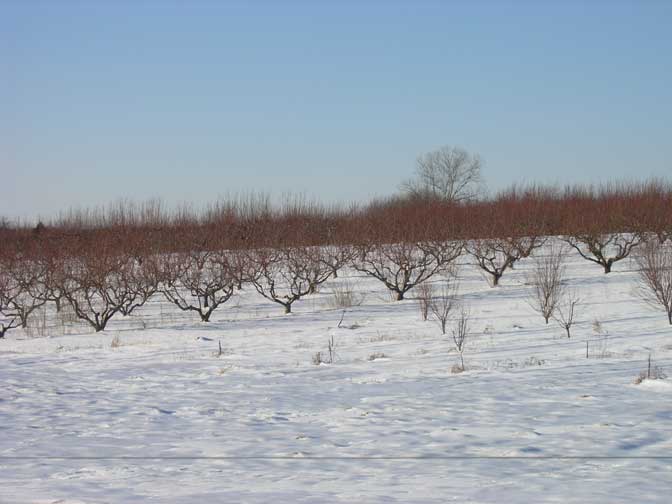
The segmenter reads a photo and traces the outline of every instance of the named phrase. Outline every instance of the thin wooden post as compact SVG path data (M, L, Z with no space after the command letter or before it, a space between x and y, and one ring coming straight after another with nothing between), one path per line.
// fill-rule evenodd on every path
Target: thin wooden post
M651 377L651 353L649 353L648 357L648 361L647 378L650 379Z

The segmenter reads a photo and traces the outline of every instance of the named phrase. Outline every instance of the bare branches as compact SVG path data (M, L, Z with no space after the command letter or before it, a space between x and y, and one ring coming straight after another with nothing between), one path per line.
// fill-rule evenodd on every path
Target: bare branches
M565 274L565 267L564 265L566 254L563 248L552 244L545 252L546 253L535 258L534 266L530 275L528 281L532 286L532 292L528 301L531 307L543 316L547 325L550 319L554 314L561 301L564 289L563 282Z
M161 278L160 261L160 257L148 255L137 258L129 257L123 265L119 272L121 276L120 280L123 284L128 294L125 301L120 308L120 313L125 316L131 315L137 309L144 305L154 294L158 292Z
M0 307L6 318L6 328L4 332L0 326L0 336L15 325L11 319L18 318L21 328L27 328L29 318L37 309L45 304L44 295L44 285L42 281L43 270L39 264L31 259L24 258L19 255L13 255L0 262Z
M197 252L174 254L164 258L162 266L163 276L163 285L162 292L167 299L181 310L194 312L198 314L202 322L208 322L214 310L230 299L234 292L237 281L227 253L223 251L216 252Z
M585 259L600 265L604 268L605 274L610 273L612 269L613 264L628 257L634 248L638 246L642 241L642 237L636 233L631 234L613 233L591 232L578 232L564 237L564 240L573 248Z
M251 280L255 288L263 297L283 306L287 314L291 313L293 303L305 296L314 292L316 287L328 279L333 271L321 257L318 250L307 247L298 247L294 248L270 249L255 250L250 254L250 258L257 272L256 276Z
M553 318L566 332L567 338L571 338L571 329L575 323L576 309L580 304L581 300L576 292L568 290L562 300L562 301L556 308Z
M438 296L436 295L432 296L429 304L429 308L433 317L437 322L441 328L442 334L446 335L446 329L449 318L453 310L458 303L457 298L457 293L458 285L456 281L452 281L449 279L442 283L441 289Z
M481 191L481 161L479 155L472 155L462 148L445 146L420 156L416 163L415 178L404 183L401 187L402 191L412 198L425 199L437 199L454 203L466 202L476 199Z
M449 268L449 258L444 255L438 255L435 249L402 242L391 244L376 244L361 250L361 255L354 263L354 268L359 271L375 278L380 281L391 291L396 294L396 300L403 300L406 292L430 278L434 275Z
M186 206L170 211L157 200L139 206L123 199L106 210L94 209L66 214L34 227L4 222L0 226L0 255L12 267L3 269L2 320L5 327L14 326L14 315L24 326L32 311L45 303L70 303L77 315L100 331L115 313L131 314L161 287L174 306L199 313L202 320L208 320L213 309L231 296L231 285L240 290L250 281L259 293L290 311L294 301L315 291L320 284L350 263L359 271L377 279L400 301L413 288L449 268L465 248L493 286L520 260L533 254L548 236L559 235L585 259L600 265L609 273L615 263L635 253L645 238L668 244L672 233L672 185L662 181L594 187L515 187L486 198L477 198L481 160L461 149L446 147L419 157L416 178L405 186L408 197L397 197L361 205L327 207L299 198L287 200L283 206L273 205L267 196L255 196L218 203L201 212ZM558 265L537 263L532 306L549 322L559 302ZM640 264L643 285L652 283L652 273L659 284L645 289L659 305L669 306L657 261L648 250L639 259L652 265ZM425 303L423 317L430 314L430 304ZM427 292L419 297L427 299L433 296Z
M505 271L511 267L516 261L520 259L520 252L513 242L499 239L476 239L467 243L466 248L467 252L475 259L477 265L488 278L492 287L498 286L499 282Z
M470 311L463 306L458 317L452 331L452 335L455 346L460 356L461 366L462 372L465 369L463 355L470 328Z
M644 244L637 252L634 257L639 269L639 292L643 299L653 306L664 308L670 325L672 325L672 243L661 243L657 241L651 241Z
M121 273L125 259L109 251L103 242L96 250L90 250L78 257L71 259L63 264L64 269L60 291L71 306L76 316L93 327L96 332L104 330L109 321L128 301L131 294L124 282Z
M352 262L357 253L356 249L354 246L346 244L341 244L337 245L332 244L321 247L320 261L324 263L331 271L332 278L338 278L338 271L346 265Z
M426 281L417 286L417 296L422 320L425 321L428 319L429 312L431 303L435 296L434 285Z
M13 279L7 273L3 268L0 272L0 338L4 338L6 333L10 330L20 326L21 324L21 319L19 314L15 307L16 298L21 290Z

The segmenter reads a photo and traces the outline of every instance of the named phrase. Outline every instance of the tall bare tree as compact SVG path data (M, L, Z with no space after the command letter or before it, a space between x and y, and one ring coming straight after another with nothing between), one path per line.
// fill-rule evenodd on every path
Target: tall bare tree
M477 155L473 155L458 147L445 146L438 149L419 156L416 162L415 178L402 183L401 190L411 197L420 198L438 199L451 202L461 202L473 200L477 197L482 189L481 166L481 158Z

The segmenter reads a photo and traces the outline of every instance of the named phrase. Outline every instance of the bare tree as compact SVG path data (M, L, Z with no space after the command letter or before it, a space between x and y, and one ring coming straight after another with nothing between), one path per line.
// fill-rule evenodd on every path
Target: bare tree
M333 268L325 258L324 250L320 247L304 247L299 254L303 256L302 260L305 264L306 269L310 283L309 294L314 294L322 283L324 283L329 277L334 275L334 271Z
M528 302L533 309L542 315L547 325L555 312L562 298L563 290L563 282L565 274L565 268L564 264L566 255L564 248L553 245L548 248L545 254L535 258L534 265L528 280L532 285L532 290Z
M159 258L148 258L140 264L130 257L120 270L121 275L120 280L124 285L128 293L126 300L120 308L120 313L124 316L129 316L138 308L142 306L159 290L160 274L160 269L158 265Z
M42 276L42 269L39 263L28 257L13 256L0 264L1 274L6 278L2 281L5 300L5 312L10 311L18 317L23 328L28 328L28 319L34 311L45 304L44 296L45 290L44 285L41 280Z
M575 291L567 290L561 303L556 308L553 318L566 332L567 338L571 338L571 329L575 323L576 309L581 302L581 300Z
M287 314L291 313L293 303L305 296L315 291L316 286L327 280L333 272L315 253L315 249L304 247L265 249L253 251L250 258L254 268L257 272L252 282L259 294L268 299L283 306Z
M416 198L438 199L451 202L463 202L475 199L482 189L481 162L479 155L472 155L462 148L445 146L420 156L416 162L415 178L402 184L401 190L411 197Z
M434 289L434 285L426 281L417 286L418 302L422 319L425 322L428 318L431 303L433 299L435 294Z
M527 258L531 256L533 251L541 247L546 243L547 239L546 237L537 235L532 235L528 236L519 236L507 238L508 241L511 241L513 246L517 252L518 260Z
M111 251L106 251L106 243L100 243L98 247L89 249L77 257L72 257L63 262L64 274L59 276L62 280L59 290L70 305L78 318L88 323L97 332L104 330L111 318L120 311L132 295L122 278L121 271L124 265L124 258Z
M446 328L449 317L457 303L457 292L458 284L450 279L444 282L438 296L432 296L429 302L429 308L434 318L441 328L442 334L446 335Z
M672 325L672 243L661 243L657 241L651 241L644 244L634 255L635 260L639 268L639 291L644 300L656 307L661 306L665 309L670 325Z
M181 310L196 312L199 316L202 322L209 322L213 311L232 297L237 281L225 253L191 251L186 253L172 254L164 258L162 265L162 292L167 299Z
M59 252L53 252L49 251L37 258L39 264L41 269L41 282L43 286L42 295L44 301L48 301L54 302L57 312L60 312L63 303L64 295L61 288L64 284L64 280L62 276L64 273L63 263L65 260L64 254Z
M672 206L672 184L659 179L650 179L642 188L641 198L638 206L638 211L637 220L640 227L646 234L646 239L650 239L653 235L661 244L667 241L672 241L672 212L669 211Z
M10 330L19 327L21 324L20 319L16 313L12 312L10 308L3 304L3 300L0 294L0 339L4 338L6 333Z
M4 338L6 333L10 330L21 326L21 319L18 312L14 308L15 299L18 293L18 287L15 282L3 268L0 272L0 339Z
M460 312L459 318L456 321L452 331L453 340L456 348L460 356L461 366L462 372L465 369L463 355L470 327L470 312L467 308L463 307Z
M612 269L613 264L628 257L634 248L638 246L642 241L641 235L637 233L610 233L588 232L579 232L565 236L564 240L580 254L585 259L600 265L604 268L605 274L610 273Z
M322 247L321 254L321 261L325 263L331 270L333 278L338 278L338 271L353 260L357 254L357 250L354 246L347 244L331 244Z
M545 242L545 238L540 236L521 236L509 236L471 240L466 245L467 252L475 258L476 264L488 278L492 287L498 286L501 278L507 269L513 269L515 263L530 256L534 250L542 246Z
M438 273L449 270L451 263L460 255L462 248L461 244L447 244L440 249L436 248L433 243L430 247L425 243L419 243L400 242L389 244L374 244L361 249L360 257L352 264L356 270L378 279L391 291L395 294L396 300L403 300L406 292Z
M238 290L242 290L244 284L252 281L257 276L257 272L250 258L250 254L243 250L226 250L227 261L230 271L235 281L236 287Z

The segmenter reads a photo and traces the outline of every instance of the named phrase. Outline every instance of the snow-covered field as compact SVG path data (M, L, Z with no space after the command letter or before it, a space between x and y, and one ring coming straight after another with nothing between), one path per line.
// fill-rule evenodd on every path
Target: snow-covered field
M504 275L501 287L492 289L473 267L461 267L460 295L471 311L472 332L465 348L466 373L449 372L459 359L449 336L442 336L436 321L422 321L415 299L394 303L379 282L347 271L323 285L320 292L295 303L292 316L247 288L215 313L210 324L201 323L157 298L128 320L115 319L104 333L93 334L85 326L64 326L49 312L45 337L13 330L0 345L0 503L266 502L670 502L672 491L672 379L634 383L651 353L655 363L672 376L672 331L663 312L650 308L635 295L636 277L628 260L617 264L613 273L605 275L599 267L572 254L568 267L569 280L583 299L571 340L557 324L547 325L527 304L529 258ZM365 294L362 304L345 311L331 307L332 287L346 281ZM315 352L325 352L331 336L337 348L334 364L313 365ZM387 357L368 360L376 352Z

